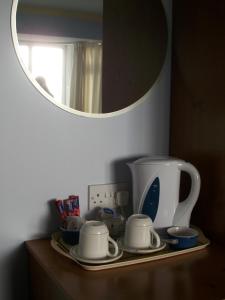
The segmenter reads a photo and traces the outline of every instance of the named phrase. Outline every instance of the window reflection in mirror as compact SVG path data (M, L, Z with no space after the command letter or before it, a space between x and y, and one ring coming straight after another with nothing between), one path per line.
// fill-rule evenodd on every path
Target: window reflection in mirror
M19 51L26 68L30 71L32 75L42 88L51 95L55 99L61 102L61 103L65 103L65 89L62 88L65 86L65 69L63 65L63 61L65 53L65 47L58 45L53 46L31 42L28 38L27 42L20 39Z
M55 101L75 109L90 112L98 113L102 112L101 103L101 82L102 45L100 41L77 41L69 42L62 38L58 38L54 41L51 36L47 37L28 35L24 34L25 35L18 35L20 43L19 50L21 57L26 67L30 72L32 76L49 95L53 97ZM92 90L100 92L94 94ZM93 102L92 99L93 95L95 97ZM45 43L46 38L49 40ZM86 101L81 100L86 98Z
M20 56L26 69L29 73L39 84L56 102L79 111L94 113L104 113L113 112L124 108L139 100L150 88L154 83L158 76L163 64L166 52L167 40L167 27L165 14L160 0L145 0L141 2L137 0L124 1L112 0L105 1L101 0L19 0L18 4L16 25Z

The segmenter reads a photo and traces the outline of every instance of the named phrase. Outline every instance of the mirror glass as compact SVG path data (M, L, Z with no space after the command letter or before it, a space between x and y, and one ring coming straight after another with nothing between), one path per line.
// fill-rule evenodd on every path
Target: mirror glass
M164 9L160 0L127 0L121 1L113 0L88 0L19 0L17 5L16 20L15 24L17 33L16 38L19 45L17 51L25 71L39 89L50 100L62 107L68 107L73 110L88 113L101 114L113 112L123 109L138 101L153 85L159 74L165 58L167 47L167 23Z

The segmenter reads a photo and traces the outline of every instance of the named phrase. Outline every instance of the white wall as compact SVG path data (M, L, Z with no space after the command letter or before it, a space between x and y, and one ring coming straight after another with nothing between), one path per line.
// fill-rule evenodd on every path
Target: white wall
M0 299L26 299L27 268L23 241L49 234L56 226L56 220L48 202L55 197L66 197L70 194L80 194L82 214L87 210L87 188L89 184L114 182L116 180L124 180L129 172L121 161L144 154L165 154L168 150L169 128L170 65L170 51L159 79L146 97L146 101L134 109L128 112L115 117L100 119L94 119L77 116L62 110L44 98L33 86L24 74L16 56L12 43L10 27L10 18L11 0L0 0L0 99L1 103L0 112L0 135L1 139L0 150L0 272ZM164 0L169 16L171 2ZM17 295L13 294L13 288Z

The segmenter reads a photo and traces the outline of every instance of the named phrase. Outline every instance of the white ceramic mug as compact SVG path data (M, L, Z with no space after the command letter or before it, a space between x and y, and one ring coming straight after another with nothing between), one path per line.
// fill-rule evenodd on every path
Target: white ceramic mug
M103 222L99 221L87 221L81 228L78 249L78 253L82 258L91 259L102 259L108 257L116 257L118 254L118 246L116 242L109 236L109 232L107 227ZM114 252L112 254L109 250L109 243L111 243L112 244L114 248Z
M126 223L125 232L125 236L124 241L125 247L136 249L158 248L160 245L160 239L159 235L155 232L151 218L149 216L142 214L132 214L128 219Z

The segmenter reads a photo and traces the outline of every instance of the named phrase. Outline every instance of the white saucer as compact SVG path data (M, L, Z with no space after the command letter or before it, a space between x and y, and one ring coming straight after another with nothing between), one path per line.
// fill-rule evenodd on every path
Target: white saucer
M70 255L76 260L80 262L82 262L90 264L104 264L112 262L118 260L123 254L123 250L121 249L119 249L119 252L117 256L115 257L109 257L109 256L102 259L88 259L81 257L78 253L78 245L74 245L76 246L71 247L70 251Z
M117 240L119 248L127 252L137 254L148 254L152 253L157 252L164 249L166 247L166 243L161 241L161 243L159 247L155 248L150 248L150 247L146 249L142 249L130 248L124 245L124 241L123 238L121 238Z

